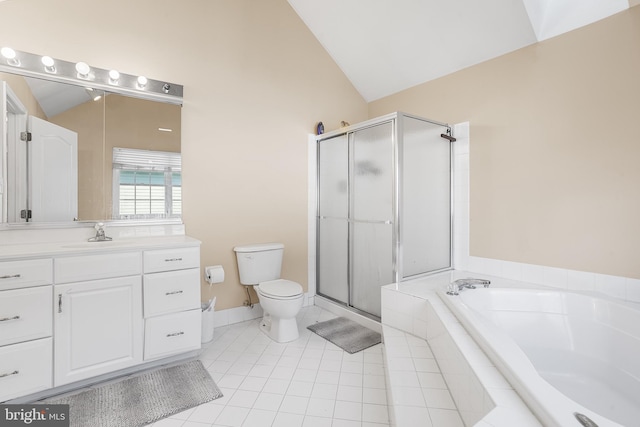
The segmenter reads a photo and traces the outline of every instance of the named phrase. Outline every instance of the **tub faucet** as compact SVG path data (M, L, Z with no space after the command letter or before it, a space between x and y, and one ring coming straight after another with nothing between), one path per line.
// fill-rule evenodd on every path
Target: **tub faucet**
M481 285L486 288L490 286L491 280L470 278L464 279L459 279L452 282L449 285L446 293L449 295L458 295L461 290L465 289L476 289L477 285Z

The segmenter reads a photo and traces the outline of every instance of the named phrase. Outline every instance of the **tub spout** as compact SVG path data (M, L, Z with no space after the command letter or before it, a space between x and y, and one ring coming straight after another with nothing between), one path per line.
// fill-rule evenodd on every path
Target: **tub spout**
M491 280L470 278L464 279L459 279L452 282L449 285L446 293L449 295L458 295L461 290L465 289L475 289L479 284L486 288L490 286Z

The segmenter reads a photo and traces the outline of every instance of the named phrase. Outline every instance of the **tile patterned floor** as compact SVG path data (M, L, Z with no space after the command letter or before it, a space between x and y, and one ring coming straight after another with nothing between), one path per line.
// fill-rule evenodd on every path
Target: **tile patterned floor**
M212 342L205 345L200 358L225 396L155 423L152 427L199 427L210 426L285 427L389 427L389 413L387 405L385 371L381 344L352 355L306 329L312 323L331 319L336 316L316 306L302 308L297 321L301 334L298 340L285 344L275 343L259 330L259 319L217 328Z

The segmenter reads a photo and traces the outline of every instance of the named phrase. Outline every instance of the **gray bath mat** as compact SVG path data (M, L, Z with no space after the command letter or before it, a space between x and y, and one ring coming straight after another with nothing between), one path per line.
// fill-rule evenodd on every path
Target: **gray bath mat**
M355 353L375 345L381 342L381 334L371 330L351 320L341 317L322 322L308 326L308 329L331 342L351 354Z
M70 404L70 426L87 427L126 427L143 426L206 402L222 397L221 392L199 360L152 371L84 391L74 395L48 399L43 403Z

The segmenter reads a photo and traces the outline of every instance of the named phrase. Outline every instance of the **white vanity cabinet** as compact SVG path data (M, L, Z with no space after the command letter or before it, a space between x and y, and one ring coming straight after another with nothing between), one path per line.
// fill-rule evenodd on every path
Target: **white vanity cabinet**
M0 402L23 395L49 389L52 385L52 308L51 310L53 272L51 259L0 261Z
M163 250L144 251L144 273L143 282L145 329L144 360L150 360L200 348L201 334L200 264L199 248L178 248Z
M19 248L20 253L12 253L10 247L0 247L0 402L11 400L34 400L139 370L194 356L201 345L200 270L200 242L183 235L132 239L120 242L40 245Z
M136 365L142 361L143 339L142 317L141 252L124 252L106 254L55 258L54 310L55 340L54 350L55 354L54 385L58 386Z

